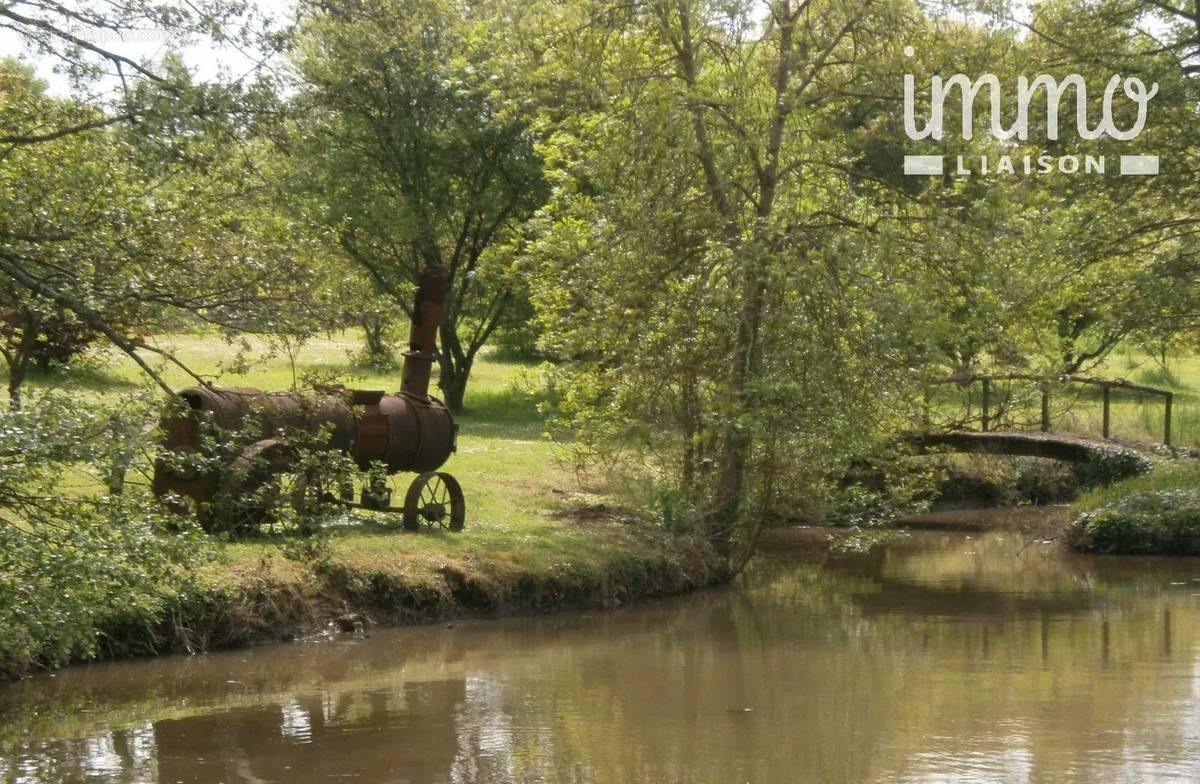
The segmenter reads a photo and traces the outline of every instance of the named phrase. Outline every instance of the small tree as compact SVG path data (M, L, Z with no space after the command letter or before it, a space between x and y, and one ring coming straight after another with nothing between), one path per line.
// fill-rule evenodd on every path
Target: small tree
M17 388L37 354L84 338L99 337L125 353L166 391L169 387L147 359L147 354L173 355L150 340L162 323L199 323L231 331L273 334L310 330L312 256L319 247L274 209L273 194L245 172L255 170L265 146L254 139L254 130L236 123L224 125L185 111L186 117L147 118L136 125L103 125L4 148L0 163L0 302L9 313L8 356ZM50 96L17 62L0 60L0 125L11 127L40 118L41 126L80 128L104 115L81 101ZM187 82L176 61L162 64L179 84Z
M793 509L855 449L863 449L887 414L885 403L904 388L902 372L884 358L899 337L872 316L886 280L887 268L866 244L892 198L879 184L848 176L856 131L892 108L863 97L883 93L872 84L912 12L902 4L835 0L819 4L779 0L763 9L755 4L675 0L620 6L584 1L553 6L554 39L574 42L540 58L547 83L566 86L569 101L545 152L561 182L530 252L540 274L534 290L548 350L565 357L559 411L582 446L613 450L655 449L654 467L667 466L707 534L724 548L750 538L761 520Z
M295 43L295 62L305 83L296 101L301 128L296 161L296 186L312 195L320 222L332 228L345 255L400 312L411 315L412 292L424 268L441 264L448 270L447 296L440 325L439 385L450 408L461 409L471 368L478 353L504 319L513 301L504 264L488 252L512 233L545 200L546 188L531 134L519 110L496 89L488 36L473 27L471 5L450 0L386 1L375 3L334 2L306 8Z

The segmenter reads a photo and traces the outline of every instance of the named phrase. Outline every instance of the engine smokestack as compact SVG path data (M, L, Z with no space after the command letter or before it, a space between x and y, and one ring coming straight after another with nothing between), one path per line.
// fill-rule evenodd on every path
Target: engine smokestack
M428 400L432 365L435 358L437 334L445 293L447 273L443 266L428 267L422 274L417 292L412 314L408 349L404 354L401 392L423 400Z

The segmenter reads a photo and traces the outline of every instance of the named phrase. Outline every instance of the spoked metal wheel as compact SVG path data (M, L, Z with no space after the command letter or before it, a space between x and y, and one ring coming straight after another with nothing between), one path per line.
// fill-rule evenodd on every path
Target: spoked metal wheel
M410 486L405 499L404 512L404 528L414 532L423 523L431 527L441 527L454 532L463 530L465 519L465 501L459 482L451 475L444 472L427 472L416 477Z

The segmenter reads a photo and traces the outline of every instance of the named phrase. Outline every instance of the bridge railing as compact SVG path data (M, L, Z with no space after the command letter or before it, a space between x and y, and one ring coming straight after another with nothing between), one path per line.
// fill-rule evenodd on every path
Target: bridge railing
M926 418L928 422L929 395L931 386L954 384L966 388L978 382L981 386L981 430L988 433L991 422L992 382L1015 381L1028 381L1037 383L1041 392L1041 431L1048 432L1051 428L1051 389L1054 384L1081 384L1099 387L1102 391L1102 432L1105 439L1111 438L1111 389L1121 389L1160 397L1164 399L1163 442L1167 446L1171 445L1172 429L1172 413L1174 393L1168 390L1129 382L1122 379L1107 379L1068 375L1048 377L1031 374L1011 373L962 375L926 381Z

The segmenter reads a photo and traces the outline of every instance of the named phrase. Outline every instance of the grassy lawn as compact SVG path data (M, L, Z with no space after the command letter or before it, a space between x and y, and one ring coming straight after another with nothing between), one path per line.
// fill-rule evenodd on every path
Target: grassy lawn
M1172 418L1172 442L1179 446L1200 447L1200 357L1190 353L1175 353L1169 356L1165 366L1143 352L1130 350L1114 353L1093 375L1109 378L1121 378L1137 383L1169 390L1175 393ZM1146 396L1141 398L1135 393L1113 391L1112 424L1114 434L1144 441L1160 441L1163 433L1163 403L1160 397ZM1096 433L1100 433L1100 391L1091 391L1094 401L1087 420Z
M1134 493L1155 492L1167 492L1177 490L1190 490L1200 488L1200 463L1193 461L1183 461L1178 463L1165 465L1150 473L1124 480L1120 483L1092 488L1085 492L1071 506L1072 513L1082 513L1094 511L1104 506L1113 504Z
M565 511L595 501L603 486L582 486L574 473L556 462L551 444L543 438L532 365L498 360L486 354L475 365L463 415L456 417L460 427L458 450L443 468L459 478L467 498L467 529L458 535L439 530L404 533L397 516L354 513L331 527L330 545L336 561L352 569L391 573L419 582L448 567L496 576L569 570L575 573L600 572L636 551L656 550L661 541L648 532L594 514L584 523ZM349 357L360 346L355 335L348 333L310 341L290 353L271 353L264 343L251 341L246 356L259 358L233 373L239 348L214 335L171 335L160 340L191 368L220 385L283 390L317 377L359 388L394 391L399 387L400 370L378 371L354 366ZM123 397L148 388L144 376L130 359L111 352L101 361L60 376L30 382L31 389L53 384L81 395L118 404ZM281 556L277 543L267 540L249 540L222 545L228 558L211 568L210 578L218 582L244 583L271 574L281 579L301 578L304 567ZM164 378L178 388L189 384L189 377L176 367L162 367ZM393 498L402 498L412 474L393 477ZM91 479L79 479L81 492Z
M534 365L499 360L486 352L476 363L460 423L459 449L443 468L458 477L467 495L467 529L461 534L430 530L408 535L391 516L354 513L331 527L330 546L337 561L354 569L391 573L412 581L432 580L447 567L478 574L504 575L554 572L600 573L635 552L669 551L669 540L643 529L618 523L606 515L572 515L569 510L602 500L607 489L600 483L583 484L571 470L556 461L552 446L543 438ZM353 387L394 391L399 385L399 369L382 371L355 366L350 357L360 346L356 334L347 333L314 339L289 351L273 350L259 340L231 345L217 335L172 334L159 339L192 369L221 386L251 386L273 391L334 380ZM1174 444L1200 446L1200 358L1187 354L1170 357L1166 367L1138 351L1117 351L1089 375L1123 379L1174 390ZM90 398L116 403L134 393L157 394L127 357L111 352L102 359L50 378L30 381L31 391L52 384ZM223 544L226 559L211 568L211 580L238 585L271 574L282 579L301 578L304 567L281 556L278 544L266 539ZM1155 443L1162 435L1162 402L1158 399L1115 390L1112 399L1112 431L1118 437ZM1100 390L1075 385L1055 393L1054 429L1100 435ZM1024 397L1008 416L1022 426L1037 427L1039 398L1031 383L1011 386L1011 395ZM978 413L978 386L968 392L945 386L935 404L942 413L960 417L968 404ZM182 370L164 364L160 370L170 384L181 387L191 382ZM394 477L393 497L402 497L412 475ZM95 485L95 478L81 473L79 491Z

